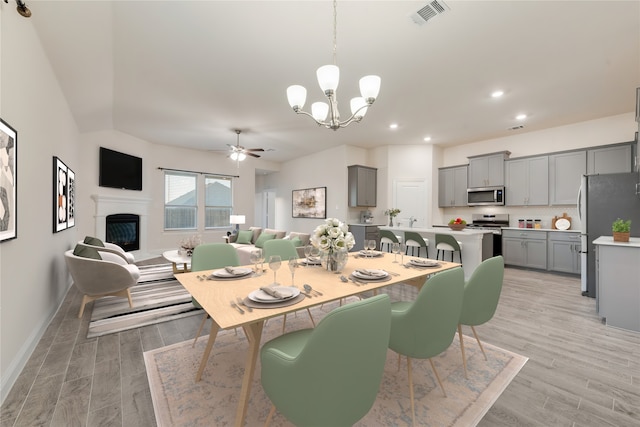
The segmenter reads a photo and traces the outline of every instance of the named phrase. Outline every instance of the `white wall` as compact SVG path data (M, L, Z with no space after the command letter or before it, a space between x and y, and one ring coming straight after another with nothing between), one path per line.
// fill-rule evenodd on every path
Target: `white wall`
M77 228L73 228L53 234L53 156L57 156L76 172L78 181L82 181L77 147L79 135L65 99L46 58L30 21L15 12L15 6L2 4L0 11L0 55L2 67L0 78L0 116L17 131L17 239L0 243L0 350L1 396L3 400L61 302L70 284L63 256L64 251L71 248L76 239Z

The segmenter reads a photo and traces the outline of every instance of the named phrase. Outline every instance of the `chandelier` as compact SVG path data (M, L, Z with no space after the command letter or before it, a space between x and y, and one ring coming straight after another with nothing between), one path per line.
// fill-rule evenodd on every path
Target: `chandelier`
M345 127L354 122L360 122L365 115L369 106L376 100L380 89L381 80L379 76L369 75L361 78L359 82L361 97L351 98L351 117L341 122L336 96L336 92L339 82L339 69L336 63L337 35L337 0L333 0L333 65L325 65L317 69L317 77L320 88L328 100L328 104L324 102L316 102L311 105L311 114L302 110L306 100L307 91L302 85L292 85L287 88L287 96L289 104L295 113L306 115L314 119L319 126L335 130Z

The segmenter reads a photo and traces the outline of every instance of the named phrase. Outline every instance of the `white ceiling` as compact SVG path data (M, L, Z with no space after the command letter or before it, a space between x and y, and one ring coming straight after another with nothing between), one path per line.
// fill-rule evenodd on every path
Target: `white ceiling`
M433 145L461 144L630 112L635 109L635 88L640 86L640 1L466 1L444 0L451 10L418 27L408 16L428 3L424 1L338 1L337 62L342 72L338 95L343 119L349 111L349 98L358 95L358 79L367 74L379 74L383 80L380 95L362 122L334 132L316 126L310 118L294 114L286 100L286 86L302 83L309 90L306 108L323 97L315 78L316 68L332 62L332 3L327 1L28 1L34 24L82 132L114 129L151 142L207 150L224 150L236 141L235 128L243 129L240 145L270 149L262 157L269 161L283 161L343 144L365 147L424 143L423 138L430 134ZM492 99L489 94L498 87L506 92L501 99ZM530 116L522 124L513 118L522 111ZM526 127L516 131L506 129L520 124ZM390 123L398 122L398 130L389 130Z

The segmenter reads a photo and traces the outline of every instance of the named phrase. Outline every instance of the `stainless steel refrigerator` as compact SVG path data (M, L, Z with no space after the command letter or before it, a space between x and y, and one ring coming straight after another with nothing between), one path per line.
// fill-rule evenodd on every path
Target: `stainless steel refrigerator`
M592 242L599 237L612 235L611 224L618 218L632 220L631 231L631 236L640 237L640 173L636 172L626 173L591 175L583 175L578 204L578 208L581 224L581 279L582 295L596 298L596 265L595 246Z

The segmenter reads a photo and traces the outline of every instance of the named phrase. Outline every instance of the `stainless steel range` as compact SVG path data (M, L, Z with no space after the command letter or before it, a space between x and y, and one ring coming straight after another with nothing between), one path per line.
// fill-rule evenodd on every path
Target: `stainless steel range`
M502 240L501 236L502 232L502 227L509 227L509 214L472 214L472 222L466 225L469 228L492 231L494 236L493 241L493 252L494 256L498 255L502 255Z

